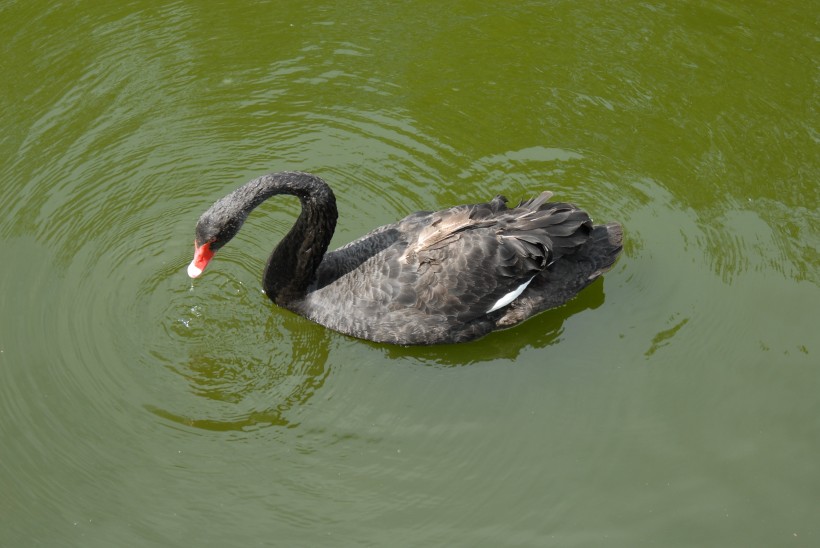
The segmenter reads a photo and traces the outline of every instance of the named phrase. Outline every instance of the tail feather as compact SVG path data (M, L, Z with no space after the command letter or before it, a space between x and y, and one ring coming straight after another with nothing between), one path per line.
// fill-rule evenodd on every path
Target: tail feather
M623 246L623 230L621 225L616 222L612 222L602 225L598 225L593 228L591 238L586 255L595 268L589 275L589 279L592 280L609 270L614 264L622 250Z
M497 321L497 327L509 327L543 311L563 305L613 266L623 248L623 230L620 224L613 222L594 226L585 242L576 249L574 253L556 257L555 261L539 275L534 278L522 295L511 304Z

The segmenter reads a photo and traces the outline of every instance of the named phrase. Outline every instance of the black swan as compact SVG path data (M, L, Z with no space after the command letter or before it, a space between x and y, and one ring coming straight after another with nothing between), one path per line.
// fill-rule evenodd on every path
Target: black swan
M341 333L368 340L405 345L420 345L461 342L475 339L497 329L508 328L540 312L564 304L613 265L622 249L622 227L616 222L595 226L586 212L569 203L547 201L553 193L545 192L510 209L502 195L482 204L456 206L442 211L414 213L395 223L378 228L335 251L326 252L337 222L336 198L328 185L317 176L299 172L280 172L257 177L214 203L200 218L196 227L194 258L187 271L191 279L199 276L216 251L236 235L250 211L272 195L287 194L299 197L302 209L298 219L269 257L263 276L264 291L274 303Z

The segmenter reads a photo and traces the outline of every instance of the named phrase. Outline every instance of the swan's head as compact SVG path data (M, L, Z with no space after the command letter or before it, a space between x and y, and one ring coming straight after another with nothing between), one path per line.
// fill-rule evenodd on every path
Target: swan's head
M246 214L231 207L227 207L219 201L200 217L196 227L194 246L195 246L194 258L187 268L188 275L192 278L196 278L200 276L209 262L213 257L216 251L229 242L238 232L246 218Z

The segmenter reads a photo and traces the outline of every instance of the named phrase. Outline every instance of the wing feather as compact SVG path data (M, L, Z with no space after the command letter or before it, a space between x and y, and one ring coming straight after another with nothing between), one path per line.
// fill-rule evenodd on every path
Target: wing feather
M547 268L556 254L563 255L570 253L589 238L591 221L588 215L571 204L549 203L551 192L546 192L512 209L506 209L504 197L497 197L492 203L458 207L433 214L433 221L418 231L416 236L408 238L409 243L402 257L419 274L416 306L428 313L450 313L465 321L486 313L498 301Z
M505 314L505 309L491 310L502 299L545 270L558 257L571 253L589 239L592 225L588 215L571 204L550 202L551 193L545 192L508 210L504 196L498 196L489 203L454 207L440 212L420 212L378 230L327 255L317 277L315 299L325 298L321 289L328 284L334 284L333 299L338 301L340 293L347 307L384 315L418 313L447 325L470 321L488 314Z

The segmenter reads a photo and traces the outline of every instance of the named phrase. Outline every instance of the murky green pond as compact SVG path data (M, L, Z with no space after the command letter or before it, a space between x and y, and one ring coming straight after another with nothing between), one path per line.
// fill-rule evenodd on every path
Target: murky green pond
M820 213L820 118L818 114L820 27L810 2L281 2L32 2L0 3L0 256L0 546L817 546L820 541ZM586 207L598 221L620 220L626 231L626 250L614 269L568 305L474 343L433 348L390 347L344 337L271 305L261 291L260 275L269 250L294 220L299 202L284 198L266 202L194 286L186 275L197 216L216 199L253 176L285 169L311 170L331 183L339 199L340 220L333 247L414 211L486 200L501 192L515 202L546 189Z

